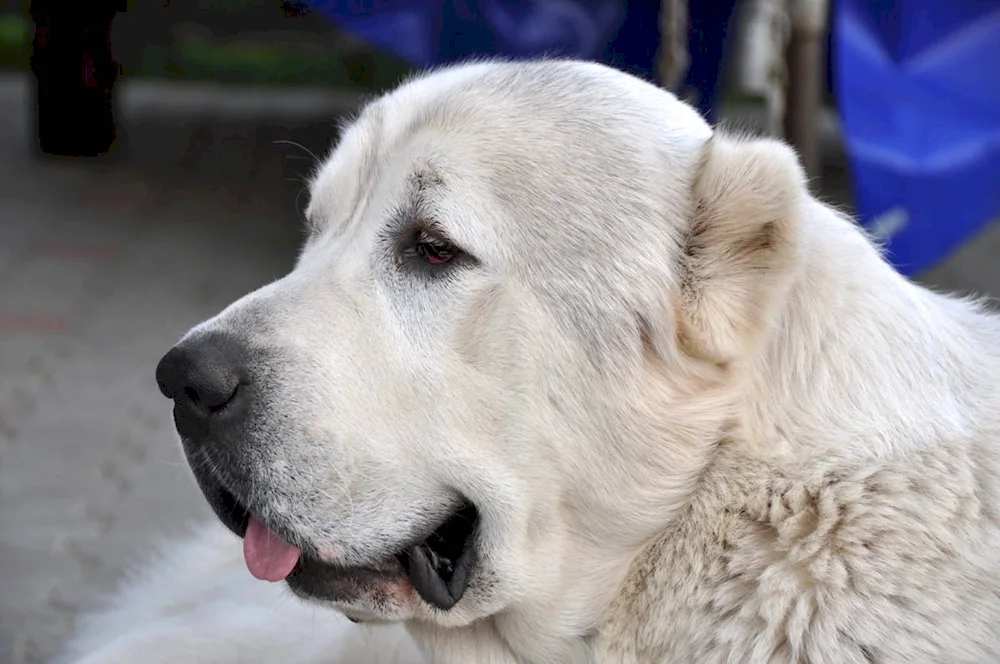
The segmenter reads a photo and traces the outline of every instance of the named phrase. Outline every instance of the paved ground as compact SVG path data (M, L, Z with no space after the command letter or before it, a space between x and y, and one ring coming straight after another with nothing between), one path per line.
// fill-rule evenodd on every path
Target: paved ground
M27 149L24 79L0 79L0 255L0 663L41 662L59 645L76 612L115 582L124 564L139 554L150 536L175 532L187 520L207 513L178 455L167 402L159 396L151 374L158 358L184 330L245 292L282 273L291 264L299 234L295 200L300 186L281 179L308 166L297 151L271 142L288 137L321 150L338 100L303 97L274 111L248 100L245 106L215 105L220 98L203 90L134 89L125 103L132 157L112 164L92 165L32 158ZM938 285L1000 292L1000 265L995 261L1000 235L996 229L931 277ZM262 119L262 109L285 121ZM180 108L188 120L169 119Z
M242 294L288 270L300 235L294 197L298 187L290 183L231 186L217 175L253 161L255 150L274 153L260 156L275 177L283 155L297 156L297 151L257 140L230 124L231 141L207 124L153 127L148 116L134 137L142 149L160 143L157 159L87 166L68 161L32 159L26 149L21 82L0 82L0 275L0 663L41 662L62 639L74 613L115 581L123 564L142 548L145 535L173 532L189 518L206 513L181 461L172 430L168 402L159 396L152 376L157 359L188 328ZM165 168L164 149L194 172ZM240 157L220 157L227 149Z

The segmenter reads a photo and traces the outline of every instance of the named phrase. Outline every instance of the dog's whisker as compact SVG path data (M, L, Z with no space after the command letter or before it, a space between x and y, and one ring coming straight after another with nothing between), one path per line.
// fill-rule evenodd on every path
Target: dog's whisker
M306 147L298 142L287 139L282 139L274 141L275 144L291 145L298 148L303 151L312 159L313 163L317 163L320 161L317 155Z

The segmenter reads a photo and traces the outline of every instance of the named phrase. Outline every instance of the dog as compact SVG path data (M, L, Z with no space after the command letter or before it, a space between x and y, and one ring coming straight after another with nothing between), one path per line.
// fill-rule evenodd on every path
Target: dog
M106 611L85 617L62 657L65 662L400 662L524 664L664 662L979 663L1000 659L1000 320L982 301L939 294L904 279L856 222L811 195L794 151L776 139L736 135L708 126L692 108L655 86L601 65L568 60L468 62L417 76L363 108L312 177L305 243L294 269L189 331L156 367L195 480L220 519L148 563Z

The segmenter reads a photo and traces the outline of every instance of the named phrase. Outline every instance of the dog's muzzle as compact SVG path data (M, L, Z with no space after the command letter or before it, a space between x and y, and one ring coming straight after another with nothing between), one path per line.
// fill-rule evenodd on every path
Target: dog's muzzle
M253 460L261 451L246 450L257 412L267 408L255 383L253 362L262 355L233 335L222 333L194 334L169 350L156 367L156 379L162 394L174 401L174 419L186 455L200 489L222 523L244 540L245 550L256 547L257 540L269 538L289 542L289 533L281 533L281 524L264 524L245 501ZM272 569L262 562L256 575L271 580L287 579L295 592L336 601L350 592L348 588L367 584L371 578L406 577L425 602L442 610L448 610L464 596L476 557L475 542L480 513L472 503L461 498L437 526L414 541L398 543L398 548L387 550L383 560L372 560L372 568L346 568L324 562L307 550ZM256 556L248 556L248 565Z

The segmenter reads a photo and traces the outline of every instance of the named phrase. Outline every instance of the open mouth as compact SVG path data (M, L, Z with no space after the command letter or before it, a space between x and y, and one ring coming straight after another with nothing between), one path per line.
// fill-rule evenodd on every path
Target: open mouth
M248 568L255 577L270 581L287 580L297 592L333 600L346 585L363 578L405 576L422 599L440 610L449 610L461 599L468 585L470 572L475 558L475 536L479 518L478 509L466 500L424 539L404 547L380 561L373 561L371 568L351 568L324 562L303 551L277 534L250 512L231 492L220 486L211 504L223 523L244 540L244 554Z

